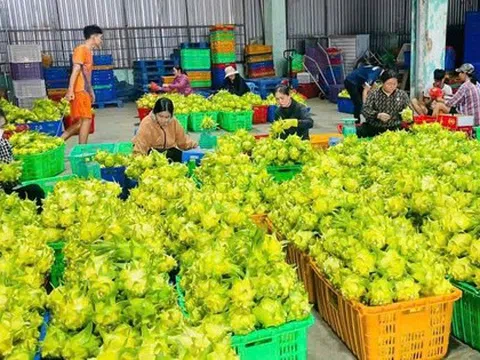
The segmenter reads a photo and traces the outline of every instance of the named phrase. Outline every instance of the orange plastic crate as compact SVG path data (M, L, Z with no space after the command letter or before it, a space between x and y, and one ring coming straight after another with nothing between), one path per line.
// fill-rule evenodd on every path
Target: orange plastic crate
M231 24L218 24L210 27L210 31L220 31L218 30L227 31L231 31L235 29L235 25Z
M112 65L100 65L98 66L93 66L93 70L113 70L114 68L114 66Z
M255 63L268 61L272 61L273 59L273 55L271 54L267 54L265 55L258 55L248 56L247 59L247 63Z
M451 326L453 305L463 294L457 288L452 294L396 303L384 306L366 306L357 302L347 301L342 296L323 275L318 267L311 261L314 277L314 284L318 309L322 317L359 360L398 360L443 359L447 352Z
M272 223L266 214L256 214L250 216L251 220L259 227L263 229L268 233L271 234L273 231L273 225Z
M329 140L332 137L338 138L342 138L342 136L337 133L326 133L324 134L310 134L310 141L312 145L315 149L324 149L328 148Z
M235 42L233 41L215 41L211 43L211 47L212 51L220 53L230 53L235 52Z
M190 81L207 81L211 80L211 72L209 71L188 71L187 74L189 78Z
M309 256L300 250L296 246L289 244L286 250L286 262L292 265L296 265L296 269L299 280L303 282L306 291L308 295L309 301L312 304L316 304L316 294L314 284L314 276L313 271L311 267L311 261Z
M256 72L248 72L249 79L250 78L257 78L270 77L274 77L275 75L275 70L268 70L270 71Z
M163 76L163 82L164 86L166 84L172 84L174 80L175 76L171 75L173 76Z
M251 44L253 45L249 45L245 46L245 53L246 55L250 55L265 54L272 53L273 49L272 46L268 45L267 45Z

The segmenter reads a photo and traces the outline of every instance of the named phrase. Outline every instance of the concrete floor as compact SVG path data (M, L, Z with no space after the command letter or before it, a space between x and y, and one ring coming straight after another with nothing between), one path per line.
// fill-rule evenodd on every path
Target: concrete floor
M125 141L131 140L135 126L138 121L135 103L128 103L122 108L111 107L96 111L96 132L89 138L89 143L103 143ZM309 331L308 360L350 360L355 358L341 340L336 336L328 325L315 313L316 321ZM311 99L308 103L315 123L311 133L335 133L337 124L345 117L351 117L351 115L338 113L335 105L325 100ZM447 359L452 360L480 360L480 353L452 338ZM267 133L270 125L255 125L252 133L258 134ZM67 144L67 155L77 142L77 138L71 138ZM199 134L190 134L194 139L198 138ZM68 160L66 172L70 172Z

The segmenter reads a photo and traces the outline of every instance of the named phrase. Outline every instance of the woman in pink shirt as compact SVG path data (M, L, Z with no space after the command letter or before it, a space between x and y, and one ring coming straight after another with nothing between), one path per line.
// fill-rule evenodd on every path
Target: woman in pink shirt
M155 83L153 81L150 85L151 90L157 92L176 92L185 95L189 95L193 92L188 77L184 72L180 66L176 65L173 69L174 77L172 84L166 84L160 87Z

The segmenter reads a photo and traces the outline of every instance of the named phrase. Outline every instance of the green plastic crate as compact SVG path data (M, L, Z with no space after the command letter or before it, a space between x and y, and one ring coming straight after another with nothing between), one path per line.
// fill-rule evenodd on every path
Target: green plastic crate
M234 31L214 31L210 33L210 40L211 42L216 41L234 41L235 39L235 35Z
M89 177L93 177L100 178L100 174L97 176L97 167L93 164L87 164L91 163L95 155L99 151L106 151L112 153L131 154L133 151L133 144L130 142L122 142L118 143L92 144L77 145L72 149L68 157L71 164L72 172L74 174L84 178Z
M202 131L201 126L203 119L207 116L211 116L217 123L218 113L214 112L193 112L195 113L190 113L189 119L189 123L188 127L190 131L197 132L198 132Z
M65 269L65 262L63 250L66 242L60 241L56 242L47 244L54 250L54 261L50 270L50 281L51 285L55 288L61 285L63 281L63 277Z
M274 360L307 360L307 338L308 328L314 323L314 319L311 314L307 319L299 321L294 321L275 327L252 331L251 333L244 335L235 335L231 337L232 347L235 351L241 360L255 360L259 359ZM187 318L189 317L185 304L185 299L183 291L180 286L180 282L181 278L177 275L176 279L177 301L183 315Z
M300 164L296 165L274 166L269 166L267 167L267 171L273 178L276 182L282 182L287 181L293 179L296 175L302 171L302 166L303 165Z
M477 350L480 350L480 290L478 289L472 284L450 280L452 284L463 292L462 298L454 303L452 322L452 334L457 338Z
M188 129L189 114L176 114L175 117L180 124L186 132Z
M216 53L212 54L212 63L215 64L232 63L236 62L236 54L232 52L233 53Z
M276 327L258 330L242 336L236 335L232 336L232 347L235 351L241 360L254 360L258 359L267 360L307 360L308 328L314 323L314 319L311 314L307 319L299 321L293 321Z
M210 80L203 81L197 80L195 81L190 81L191 87L194 88L210 88L212 85L212 81Z
M211 68L210 49L182 49L180 53L181 59L181 65L183 69L188 70L206 70Z
M64 164L65 150L65 145L62 145L56 148L39 154L21 155L15 156L15 160L22 160L22 173L21 180L22 182L32 180L47 178L58 175L63 172L65 168Z
M222 112L220 116L220 127L225 130L230 132L234 132L240 129L244 129L248 130L252 129L253 119L253 111L244 111L242 112Z
M76 177L76 175L63 175L59 176L53 177L48 178L35 180L24 182L23 181L22 186L25 186L35 184L40 186L45 193L46 194L51 193L54 189L55 186L58 182L63 181L69 180Z
M203 132L200 137L199 141L199 145L201 149L212 149L216 147L217 143L217 136L211 134L207 132Z

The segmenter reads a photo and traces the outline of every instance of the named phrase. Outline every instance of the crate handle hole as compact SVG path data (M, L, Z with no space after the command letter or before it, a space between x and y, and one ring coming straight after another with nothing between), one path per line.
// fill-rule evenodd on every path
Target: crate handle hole
M257 341L252 342L245 345L246 348L255 346L264 345L272 342L274 340L271 338L266 338L268 339L264 339Z

